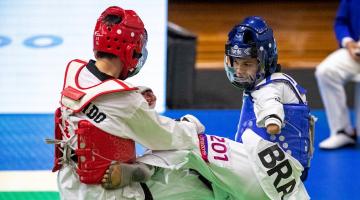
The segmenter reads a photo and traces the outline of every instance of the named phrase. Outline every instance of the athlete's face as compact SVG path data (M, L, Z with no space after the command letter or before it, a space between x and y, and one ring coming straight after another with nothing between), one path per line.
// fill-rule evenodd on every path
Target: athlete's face
M152 90L147 90L141 93L145 99L147 101L150 108L155 108L156 104L156 101L157 99Z
M255 80L257 69L258 71L258 63L256 58L234 58L234 60L233 65L236 77L240 78L241 79Z

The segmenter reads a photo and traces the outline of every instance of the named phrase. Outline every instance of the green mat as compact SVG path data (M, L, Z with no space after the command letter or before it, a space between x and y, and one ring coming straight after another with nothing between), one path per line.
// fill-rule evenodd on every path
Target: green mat
M59 193L57 192L0 192L0 200L59 200Z

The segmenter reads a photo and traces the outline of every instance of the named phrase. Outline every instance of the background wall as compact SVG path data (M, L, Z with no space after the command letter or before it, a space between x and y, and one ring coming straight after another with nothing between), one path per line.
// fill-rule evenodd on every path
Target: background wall
M1 0L0 5L0 64L1 68L0 75L0 113L52 113L58 105L64 72L68 61L78 58L87 60L93 58L92 45L92 35L97 18L106 7L113 5L117 5L127 9L134 9L142 19L149 34L148 48L149 52L147 63L142 70L136 77L127 80L136 85L147 85L152 87L158 95L159 103L157 109L160 111L164 110L165 80L165 56L167 9L167 0L139 1L113 0L106 1L88 0L73 1L69 0L30 0L26 1L14 0Z
M196 1L186 0L169 0L168 12L170 21L186 29L197 37L195 63L192 67L196 69L192 84L193 95L189 96L186 92L173 94L175 100L177 95L192 100L187 101L177 98L181 104L166 104L175 108L212 109L240 109L242 92L231 85L226 77L223 66L224 52L224 46L229 31L234 25L240 23L246 16L262 16L272 28L277 44L279 61L284 72L294 77L299 84L307 89L307 98L311 107L319 109L323 108L322 102L314 75L315 67L328 55L338 47L333 30L334 20L339 2L338 0L290 0L261 0L257 1L235 0L225 0L221 1L209 0L200 0ZM350 83L345 87L348 94L348 104L351 108L354 103L354 84ZM184 87L175 91L188 91L188 83L180 86ZM187 58L178 58L185 55L179 53L176 57L181 62ZM181 65L169 67L182 68L189 66Z

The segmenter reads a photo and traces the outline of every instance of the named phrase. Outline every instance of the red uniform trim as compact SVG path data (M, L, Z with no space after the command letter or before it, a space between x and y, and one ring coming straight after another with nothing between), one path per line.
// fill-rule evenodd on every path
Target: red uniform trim
M87 62L77 59L76 59L69 62L65 73L64 83L63 88L63 92L67 80L68 72L70 66L72 62L77 62L83 64L78 70L75 75L75 81L76 87L77 87L83 90L89 89L100 85L105 83L108 81L113 81L117 83L124 88L120 89L112 90L101 92L97 94L91 98L86 102L78 109L76 110L72 110L75 112L80 112L85 106L96 98L102 95L118 92L127 91L131 91L138 90L138 88L136 87L130 87L122 81L118 79L110 79L99 83L89 87L81 87L78 80L79 76L80 73L83 68L86 67ZM68 107L63 104L61 100L60 103L60 104L68 108ZM61 98L63 98L63 96L67 96L62 94ZM73 99L74 98L68 97L69 98Z
M69 68L71 63L74 62L82 63L84 65L88 64L87 63L87 62L77 59L73 59L75 60L71 60L67 65L64 77L63 88L64 90L65 86L67 77L68 71Z
M85 93L74 88L70 86L66 87L61 93L63 95L69 98L77 101L78 100L82 98L86 93Z
M83 66L76 72L75 79L75 83L78 88L83 89L83 90L92 88L100 85L105 83L109 81L113 81L117 83L123 87L125 88L123 89L132 89L129 86L120 80L115 78L109 79L105 81L99 83L89 87L81 87L78 80L79 80L79 77L80 73L84 67L86 67L85 65Z
M207 143L208 145L207 139L205 134L198 134L199 144L199 149L202 157L204 161L208 163L209 162L208 158Z
M129 89L124 89L112 90L103 92L98 94L91 98L78 109L76 110L72 110L75 112L80 112L85 106L96 98L102 95L118 92L127 91L133 91L138 89L136 88L131 88ZM64 106L68 108L68 107L62 104L62 102L60 102L62 106Z

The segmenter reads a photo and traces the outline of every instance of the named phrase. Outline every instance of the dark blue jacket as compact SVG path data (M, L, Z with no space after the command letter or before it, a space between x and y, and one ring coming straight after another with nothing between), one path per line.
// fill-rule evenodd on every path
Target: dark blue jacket
M335 21L334 29L335 31L336 37L341 47L342 38L346 37L350 37L354 40L357 41L359 40L360 32L360 0L341 0L337 13L337 15Z

